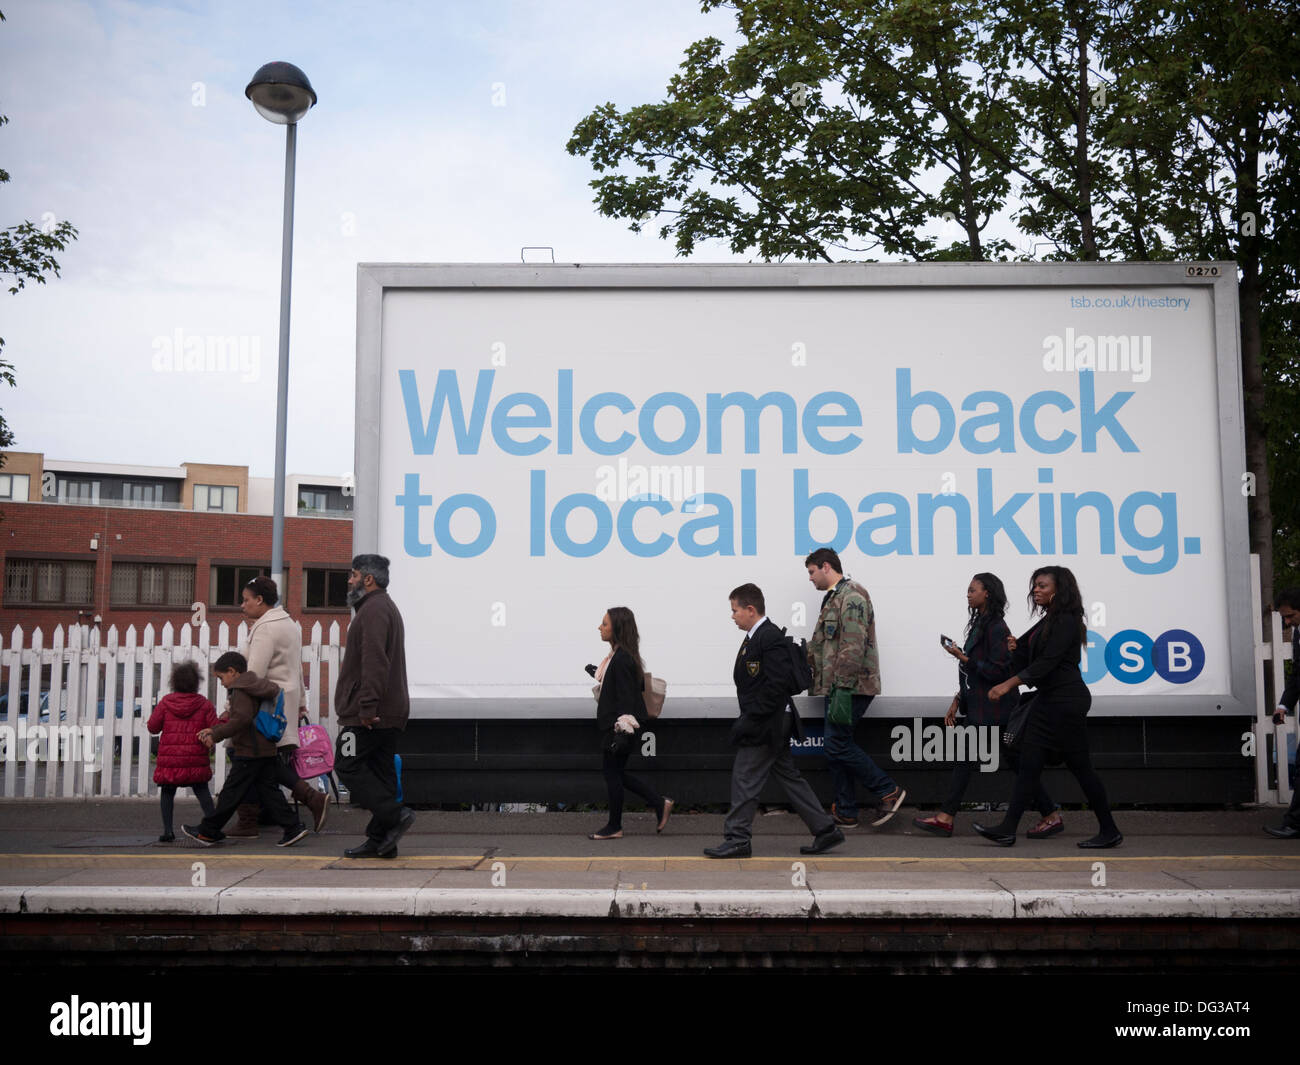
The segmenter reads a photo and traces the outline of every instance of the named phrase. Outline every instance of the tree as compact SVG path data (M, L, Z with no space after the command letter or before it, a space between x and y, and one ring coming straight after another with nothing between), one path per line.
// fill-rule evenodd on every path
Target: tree
M716 37L692 44L664 102L620 111L608 102L578 122L567 150L592 159L597 210L640 228L655 217L683 255L708 238L726 238L734 252L756 251L763 259L821 259L875 252L920 260L1008 258L1010 243L983 237L991 221L1006 214L1027 237L1055 248L1046 258L1097 260L1235 259L1238 263L1248 468L1256 483L1251 505L1252 550L1261 555L1264 598L1272 596L1274 535L1271 484L1300 482L1293 393L1300 370L1296 323L1297 133L1294 114L1300 76L1300 15L1283 0L704 0L705 9L733 8L744 40L729 57ZM1284 572L1300 565L1300 507L1293 490L1277 530ZM965 237L942 246L932 233L941 217L957 225Z
M49 273L59 276L59 265L53 254L62 252L77 235L75 227L67 221L39 226L29 220L0 230L0 275L9 278L9 293L16 294L30 281L44 284ZM0 380L12 387L17 386L12 366L4 357L4 340L0 337ZM15 441L5 418L0 413L0 469L4 463L4 453ZM9 172L0 167L0 185L10 180ZM0 114L0 128L9 122L8 117ZM0 22L5 20L0 12Z

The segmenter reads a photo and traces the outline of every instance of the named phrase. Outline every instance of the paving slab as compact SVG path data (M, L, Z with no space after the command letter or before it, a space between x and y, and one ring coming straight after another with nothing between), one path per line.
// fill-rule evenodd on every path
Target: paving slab
M414 890L433 882L439 871L432 869L408 868L382 868L338 868L317 869L310 872L309 885L312 889L328 889L359 892L377 889ZM273 867L252 871L231 885L250 888L298 889L304 887L304 870Z
M494 871L490 864L476 870L439 870L429 886L450 890L489 891L501 888L508 890L612 890L619 877L617 868L575 870L570 868L554 868L538 865L520 865Z
M1194 868L1177 871L1178 878L1197 888L1215 890L1276 889L1300 889L1300 870L1271 870L1267 869L1227 870Z
M201 870L192 869L193 863L143 871L135 868L93 868L72 870L57 880L58 887L77 888L126 888L147 886L161 889L182 888L187 889L193 887L196 874L200 872L204 887L214 889L234 886L257 872L256 868L240 868L199 862L203 866ZM141 884L147 874L147 884Z
M1124 867L1107 864L1105 871L1105 884L1098 886L1093 883L1095 874L1089 866L1067 871L994 871L990 878L1006 890L1016 892L1038 890L1070 893L1102 890L1169 891L1191 892L1197 890L1194 886L1158 867Z

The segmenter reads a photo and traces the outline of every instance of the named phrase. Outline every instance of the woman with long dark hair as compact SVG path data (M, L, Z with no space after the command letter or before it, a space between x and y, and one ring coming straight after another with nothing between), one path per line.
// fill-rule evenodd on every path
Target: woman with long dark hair
M1007 598L1003 583L993 573L981 572L972 577L966 592L968 615L963 646L947 643L943 648L959 661L959 688L945 716L945 725L955 726L959 714L964 716L964 724L985 728L999 728L1018 701L1014 694L994 702L987 697L992 686L1007 679L1011 673L1011 654L1007 642L1011 634L1004 620ZM949 794L939 811L929 817L912 819L914 826L934 834L951 838L954 818L977 764L975 744L967 745L968 759L955 764ZM1040 784L1033 799L1043 818L1028 834L1032 838L1045 838L1064 830L1056 805ZM1010 751L1001 758L1003 763L1013 770L1019 765Z
M635 745L635 730L644 727L649 720L644 703L644 666L639 653L639 636L633 611L625 607L610 607L599 625L600 637L610 644L610 650L596 671L597 691L596 723L600 735L603 767L608 793L609 811L606 825L588 837L593 840L622 838L622 815L625 789L642 798L656 814L658 833L666 827L674 802L659 795L650 785L626 772L625 767Z
M994 827L973 826L978 833L1005 847L1015 844L1019 821L1049 759L1064 762L1080 785L1099 824L1099 834L1077 844L1082 848L1108 848L1118 846L1124 840L1112 817L1105 790L1090 761L1085 721L1092 699L1080 673L1081 648L1087 641L1083 602L1075 577L1067 567L1047 566L1033 571L1029 596L1032 612L1043 616L1020 638L1007 637L1015 675L990 689L989 698L996 702L1022 685L1037 688L1024 732L1015 792L1003 821Z

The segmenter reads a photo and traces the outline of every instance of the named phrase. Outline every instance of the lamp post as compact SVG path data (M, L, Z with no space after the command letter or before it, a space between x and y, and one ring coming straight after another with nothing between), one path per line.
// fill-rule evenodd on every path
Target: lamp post
M257 112L269 121L286 126L286 142L279 336L275 458L271 574L277 585L283 603L288 593L283 556L284 545L286 437L293 215L295 172L296 124L317 101L317 96L305 74L294 65L283 62L270 62L259 68L246 88L245 95L253 104Z

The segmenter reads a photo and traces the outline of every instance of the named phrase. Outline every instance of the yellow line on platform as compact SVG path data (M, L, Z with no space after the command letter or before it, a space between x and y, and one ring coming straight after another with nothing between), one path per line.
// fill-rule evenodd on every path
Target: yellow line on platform
M1300 855L1191 855L1133 856L1088 854L1079 856L928 857L906 856L781 856L722 859L717 862L784 863L799 861L818 864L870 864L899 863L920 865L966 863L981 864L1018 862L1059 863L1090 863L1103 859L1107 862L1171 862L1226 861L1249 862L1300 861ZM19 860L83 860L88 858L129 861L152 860L189 862L202 855L205 860L333 863L347 860L340 856L218 852L197 848L165 854L105 854L92 852L0 854L0 862ZM497 854L445 855L410 855L403 852L397 860L398 864L410 862L468 862L501 861L516 863L607 863L710 862L704 855L674 856L515 856Z

